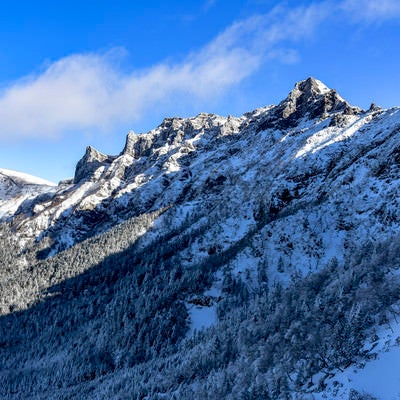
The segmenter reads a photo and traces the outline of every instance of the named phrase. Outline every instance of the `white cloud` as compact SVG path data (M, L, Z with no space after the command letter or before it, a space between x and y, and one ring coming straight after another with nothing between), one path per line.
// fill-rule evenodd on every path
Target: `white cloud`
M391 19L400 19L400 0L346 0L341 5L342 9L350 15L354 21L379 22Z
M208 99L220 96L255 72L265 60L276 59L286 62L296 62L296 51L285 48L290 44L311 34L328 13L327 3L292 9L276 8L271 13L254 17L234 23L206 46L179 63L162 63L145 70L122 71L118 66L118 59L113 52L105 54L92 53L72 55L53 62L41 73L27 77L11 84L0 93L0 140L30 137L55 137L66 132L100 129L105 131L117 124L134 122L142 118L156 107L163 107L178 98L207 103Z
M54 137L66 131L98 129L105 130L111 128L113 124L137 120L154 107L172 101L177 96L204 100L210 96L217 96L240 81L258 67L257 57L240 48L222 49L218 52L209 47L197 54L192 55L183 63L174 65L160 64L146 70L134 71L127 73L121 72L115 64L115 59L107 54L95 54L73 55L54 62L42 74L25 78L4 90L0 97L0 137L4 139L16 139L24 137Z
M144 71L134 71L130 73L123 73L114 65L115 61L106 54L101 55L97 54L73 55L62 59L50 65L41 75L26 78L6 89L0 96L0 137L15 139L19 137L54 137L66 131L94 129L107 130L117 123L138 120L156 105L170 101L176 96L189 96L200 100L212 96L217 96L252 72L258 65L256 57L239 48L235 48L225 52L204 54L204 60L197 55L190 56L185 63L175 65L161 64Z

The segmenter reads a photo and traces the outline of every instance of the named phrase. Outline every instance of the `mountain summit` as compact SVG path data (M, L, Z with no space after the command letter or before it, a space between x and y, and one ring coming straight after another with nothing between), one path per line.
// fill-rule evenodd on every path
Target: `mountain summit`
M321 82L311 77L303 81L296 83L295 88L291 91L289 95L280 105L284 107L282 114L282 118L287 119L295 116L299 117L309 114L311 118L320 117L324 116L329 112L343 111L349 104L339 96L335 90L330 89Z
M273 127L286 129L298 125L303 118L313 119L316 118L326 118L333 114L342 113L349 115L360 113L362 110L357 107L351 107L349 103L342 98L334 89L330 89L320 81L310 77L308 79L298 82L285 100L275 107L274 112L269 114L260 128L265 129Z
M351 105L336 92L312 77L297 83L286 99L276 105L262 107L238 117L202 113L192 118L165 118L159 126L147 133L128 133L124 149L116 156L105 155L89 146L78 163L74 179L62 182L57 186L35 185L21 179L16 186L0 171L0 181L12 187L12 196L1 198L0 259L0 397L10 399L180 398L273 399L333 398L342 400L380 397L379 390L368 394L363 382L375 379L370 371L398 353L400 294L400 190L400 107L385 110L375 106L366 111Z

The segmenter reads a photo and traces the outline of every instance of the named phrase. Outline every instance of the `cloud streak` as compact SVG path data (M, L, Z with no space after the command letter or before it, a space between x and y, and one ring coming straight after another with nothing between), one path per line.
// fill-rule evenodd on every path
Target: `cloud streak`
M373 22L381 22L392 19L400 19L400 2L397 0L344 0L341 5L342 10L350 16L353 20L372 23Z
M333 8L351 15L355 7L361 3L372 6L364 8L365 18L375 9L375 1L345 0L339 8L328 1L290 9L277 7L267 14L259 15L234 23L207 45L186 57L181 63L161 63L144 70L121 71L115 52L98 54L94 53L72 55L53 62L42 73L26 77L11 84L0 92L0 141L28 138L54 138L66 133L98 130L107 131L118 125L140 121L156 107L160 110L179 99L206 105L208 100L225 94L232 88L257 71L262 64L273 59L285 63L296 62L297 54L291 48L295 42L313 35L317 27L332 14ZM379 4L384 4L380 17L397 10L393 1L380 0Z
M195 99L203 100L210 96L217 96L252 72L258 65L257 57L239 48L220 52L203 51L204 56L193 55L183 63L174 65L164 64L157 65L147 70L135 71L128 73L121 72L115 63L114 59L107 54L93 54L73 55L59 60L52 64L40 75L26 78L4 90L0 97L0 138L35 137L53 137L67 131L74 131L93 129L107 130L117 123L139 120L154 106L167 103L177 96L191 96Z

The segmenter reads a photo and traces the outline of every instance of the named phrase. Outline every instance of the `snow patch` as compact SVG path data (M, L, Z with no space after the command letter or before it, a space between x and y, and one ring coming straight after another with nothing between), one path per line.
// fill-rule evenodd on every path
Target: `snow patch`
M379 400L400 400L400 371L399 367L400 359L400 323L393 319L389 325L385 325L379 328L374 342L365 345L366 349L369 350L371 355L375 354L375 359L371 359L364 363L350 366L342 372L338 372L333 378L326 382L329 386L321 393L316 393L314 398L317 400L325 400L330 398L334 398L340 400L348 400L350 391L355 390L361 394L367 394Z
M190 329L188 335L192 335L196 331L208 328L213 325L217 323L217 313L216 306L215 304L211 306L204 306L190 305L188 308L191 324Z

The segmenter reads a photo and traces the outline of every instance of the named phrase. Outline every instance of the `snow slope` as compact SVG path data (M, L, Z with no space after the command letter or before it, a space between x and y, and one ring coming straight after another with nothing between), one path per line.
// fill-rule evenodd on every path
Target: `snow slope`
M15 181L19 181L24 184L31 185L37 185L56 186L56 184L38 177L33 176L28 174L12 170L1 168L0 169L0 174L1 174L10 178L14 179Z
M15 214L23 202L30 199L34 199L41 194L54 192L56 187L54 183L45 180L28 174L11 170L0 168L0 219L9 217Z
M391 400L396 400L400 398L400 371L398 367L400 360L400 321L394 319L384 325L377 328L370 340L364 345L369 354L369 359L348 367L343 371L338 371L333 377L326 381L327 387L323 392L310 395L310 399L321 400L328 398L332 398L340 400L347 400L352 392L357 392L362 395L372 397L364 397L368 399Z

